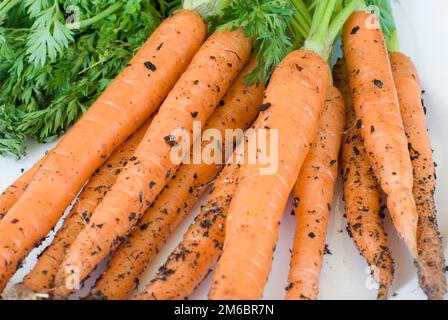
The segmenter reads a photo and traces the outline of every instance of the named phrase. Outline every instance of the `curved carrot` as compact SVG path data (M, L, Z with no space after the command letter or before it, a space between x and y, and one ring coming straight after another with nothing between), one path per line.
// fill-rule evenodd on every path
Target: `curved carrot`
M436 209L434 198L434 194L436 186L436 175L432 152L430 139L426 129L425 114L422 102L420 83L416 69L411 59L400 53L391 53L390 57L394 79L398 94L402 119L408 140L408 145L414 171L414 185L413 192L416 202L418 215L417 246L420 259L419 278L420 284L429 299L437 299L442 300L447 291L445 271L445 261L441 239L438 229Z
M277 171L272 175L262 170L263 166L258 160L254 165L247 162L241 166L239 185L229 209L226 225L226 235L223 253L218 263L209 297L213 299L260 299L270 271L273 253L278 234L278 226L286 204L310 145L316 134L328 89L330 74L328 66L318 55L307 51L297 50L285 57L273 74L266 91L262 112L255 124L255 131L250 139L255 139L261 129L266 130L269 139L275 139L275 129L278 133L278 144L271 150L269 141L263 146L259 145L260 152L271 156L278 151Z
M194 11L180 10L160 25L131 61L129 67L125 68L48 156L23 195L0 223L0 289L1 291L20 264L21 259L41 241L55 225L67 207L93 172L106 160L115 148L124 142L126 138L140 126L160 105L190 61L194 54L198 50L206 35L206 28L202 18Z
M96 207L115 182L119 173L130 159L152 121L152 116L148 121L133 134L128 140L115 150L107 161L97 170L83 189L69 214L61 227L56 234L52 242L45 250L39 258L36 265L25 277L22 284L27 288L35 292L45 292L52 288L54 284L54 279L64 258L66 251L74 241L79 233L84 229L90 218L92 213Z
M406 244L413 257L418 261L417 246L417 223L418 217L414 198L412 193L413 183L413 171L408 149L407 142L400 113L398 97L392 75L390 63L383 34L374 15L366 12L357 12L351 16L345 25L343 33L344 51L350 82L350 86L353 91L354 105L356 114L360 121L361 132L370 162L379 181L382 189L388 197L387 202L390 213L396 229Z
M221 253L224 240L226 216L232 198L237 186L237 176L238 164L232 164L226 166L215 181L206 206L201 207L201 211L187 231L184 235L183 239L169 256L166 262L159 270L155 277L142 293L133 298L137 300L177 300L186 299L207 275L218 259Z
M346 131L342 151L342 164L345 210L349 231L361 255L365 258L371 269L376 280L379 284L378 299L387 299L389 289L393 281L394 269L394 263L388 247L387 236L383 227L383 222L381 216L381 191L365 150L364 144L360 133L359 126L354 110L352 92L349 87L347 71L344 60L339 60L334 69L334 78L336 86L340 88L343 94L346 106Z
M5 216L10 209L19 199L25 191L29 183L31 182L32 178L41 166L45 159L45 156L40 160L31 168L24 173L12 184L4 190L0 196L0 220Z
M177 172L175 177L168 184L166 189L160 194L152 207L147 210L140 222L137 230L131 233L127 241L118 248L111 259L106 270L97 283L91 294L91 298L100 299L123 299L135 288L139 276L157 253L173 230L189 211L206 189L205 187L215 176L220 169L222 165L201 163L203 164L183 164ZM212 128L218 130L223 137L225 129L246 129L252 124L258 113L258 107L261 103L264 90L264 85L246 87L244 83L244 76L250 72L256 65L256 59L252 59L239 75L232 85L224 98L211 117L207 120L207 124L204 130ZM203 147L210 142L204 141L202 145Z
M339 90L334 87L330 87L324 110L321 116L318 133L311 146L306 159L303 164L294 189L294 200L296 220L296 230L288 280L289 282L285 299L290 300L313 300L317 299L319 288L319 280L321 270L329 217L338 173L337 161L344 129L345 119L345 111L343 98Z
M110 253L130 231L163 188L177 168L170 158L171 148L181 139L173 135L176 130L183 129L187 132L192 132L194 120L204 122L208 118L248 59L251 51L251 40L245 37L243 30L215 32L204 44L195 56L187 69L163 103L158 113L134 155L135 160L127 165L108 194L95 210L88 227L82 231L68 252L56 281L56 296L62 297L67 296L66 279L71 276L67 271L76 269L79 273L79 280L84 279L102 259Z

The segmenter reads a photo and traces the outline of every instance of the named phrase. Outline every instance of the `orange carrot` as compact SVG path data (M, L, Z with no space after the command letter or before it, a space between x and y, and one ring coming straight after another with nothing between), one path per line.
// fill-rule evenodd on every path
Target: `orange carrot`
M132 229L177 169L177 165L170 160L170 149L180 142L180 138L173 134L176 130L183 129L190 134L193 130L193 120L204 122L208 118L248 59L251 51L251 40L244 36L244 32L240 29L235 31L215 32L200 49L187 69L163 103L158 113L134 155L135 160L127 165L108 194L95 210L88 227L82 231L68 252L56 281L56 296L62 297L67 296L66 279L72 275L65 273L70 270L77 270L80 280L85 278L101 260L111 252Z
M392 75L390 63L383 34L374 15L366 12L356 12L345 24L343 33L344 51L350 82L350 86L353 92L355 112L360 121L360 129L370 162L379 181L382 189L386 194L388 207L396 229L406 244L413 257L418 261L417 246L417 223L418 217L414 198L412 193L413 183L413 171L408 149L407 142L400 113L398 97Z
M142 293L134 297L134 299L141 300L177 300L186 299L207 275L218 259L221 253L224 240L226 215L232 198L237 186L237 176L238 164L232 164L226 166L214 183L207 204L201 208L201 211L187 231L184 235L183 239L169 256L166 262L159 270L155 277Z
M124 143L118 148L114 152L110 157L94 174L84 188L62 226L56 234L52 242L40 256L36 265L30 273L24 278L23 285L27 288L35 292L46 292L53 287L55 277L63 260L66 251L84 228L88 222L93 211L115 182L119 173L132 156L143 137L151 122L152 117Z
M330 87L324 110L320 120L319 131L312 144L310 150L301 170L294 189L294 201L296 220L296 230L288 281L286 300L316 300L319 289L319 280L322 264L329 217L334 194L334 189L337 178L337 161L344 129L345 119L344 101L339 90L334 87Z
M416 68L410 58L400 53L391 53L390 57L394 79L398 94L400 105L400 109L406 135L408 139L408 145L414 171L414 183L413 192L416 202L418 215L417 246L420 260L419 277L420 285L430 300L442 300L447 291L445 272L445 261L441 239L438 229L436 208L434 198L434 194L436 186L436 175L432 152L430 139L426 128L425 113L422 101L420 83Z
M215 164L183 164L177 172L175 177L168 184L166 189L160 194L152 207L147 210L140 222L137 230L131 233L127 241L120 246L111 259L105 272L100 278L92 292L91 297L97 299L124 299L135 287L138 282L138 278L166 241L173 230L189 211L194 204L206 189L205 187L215 176L222 166ZM256 67L256 59L252 59L250 63L246 66L232 85L224 98L208 121L204 130L212 128L219 131L224 136L225 129L247 129L255 119L258 113L258 106L261 104L264 86L245 86L243 77ZM203 147L210 142L204 141L202 145ZM224 150L228 147L224 145Z
M223 253L218 263L209 297L213 299L258 299L262 296L271 266L280 220L286 204L310 145L316 134L328 89L330 73L327 65L320 56L308 51L299 50L291 53L282 61L272 75L265 96L262 112L255 124L255 131L250 139L254 140L262 128L267 131L267 144L258 146L261 154L278 155L277 171L273 174L262 171L263 166L259 160L254 164L246 161L241 167L239 185L231 203L226 224L226 234ZM275 142L275 129L278 133L278 146L271 150L270 139Z
M22 196L0 223L0 289L1 291L19 266L21 260L42 240L55 225L67 207L93 172L102 165L116 147L123 143L129 135L137 129L160 105L190 61L194 54L198 50L206 35L206 29L203 19L194 11L180 10L160 25L131 61L129 67L125 68L48 156Z
M387 299L389 289L393 281L394 269L394 264L388 247L387 236L383 227L383 222L381 216L381 191L367 156L357 120L354 110L352 93L349 86L347 71L344 60L339 60L334 69L334 77L335 83L340 89L343 94L346 106L346 132L342 152L342 165L345 207L349 233L352 237L360 253L366 260L369 265L376 280L379 284L378 299Z
M24 192L31 181L33 176L38 170L41 166L46 157L44 157L35 164L35 165L24 173L12 184L8 188L4 190L0 196L0 221L4 217L12 206L17 202Z

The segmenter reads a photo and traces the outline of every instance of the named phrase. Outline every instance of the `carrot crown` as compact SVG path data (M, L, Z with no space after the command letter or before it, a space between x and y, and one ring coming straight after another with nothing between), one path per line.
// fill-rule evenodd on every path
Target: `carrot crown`
M306 39L304 44L303 49L308 50L320 55L325 61L328 61L331 55L334 43L338 36L344 24L354 11L364 9L366 4L361 0L351 0L346 3L342 0L316 0L310 5L309 10L314 8L314 12L311 25L308 33L301 35ZM301 9L296 11L301 15ZM301 19L307 19L302 14Z

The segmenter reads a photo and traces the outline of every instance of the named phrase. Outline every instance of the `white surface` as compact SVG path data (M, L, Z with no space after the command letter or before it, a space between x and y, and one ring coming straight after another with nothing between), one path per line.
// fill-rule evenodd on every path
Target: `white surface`
M395 5L395 13L400 37L401 51L411 56L418 67L424 90L426 90L425 100L428 111L427 117L436 161L438 165L437 172L439 178L436 199L438 205L440 230L444 238L445 255L448 256L447 242L448 238L448 199L444 195L448 194L448 157L448 147L442 142L448 138L448 100L446 96L446 85L448 81L448 66L445 55L448 51L448 21L445 16L448 11L448 0L402 0L400 5ZM327 242L333 255L326 255L321 278L320 299L375 299L376 291L372 288L367 265L359 255L352 241L345 230L346 223L343 217L343 206L339 183L332 214L332 219L329 229ZM275 255L272 272L265 291L265 299L283 299L289 266L289 251L292 244L295 222L294 217L289 214L292 207L288 207L281 225L279 241ZM386 227L389 234L389 241L396 264L396 276L391 293L397 293L392 299L425 299L424 295L418 286L416 272L410 257L388 221ZM28 156L20 161L0 158L0 190L4 189L21 174L21 168L29 169L52 145L30 145ZM188 226L197 208L171 238L163 250L146 273L141 282L148 281L174 247ZM35 263L37 253L44 247L40 247L29 256L24 267L16 275L10 283L19 282L23 276ZM196 299L205 298L209 287L210 276L197 290L191 298ZM48 239L44 245L48 244Z

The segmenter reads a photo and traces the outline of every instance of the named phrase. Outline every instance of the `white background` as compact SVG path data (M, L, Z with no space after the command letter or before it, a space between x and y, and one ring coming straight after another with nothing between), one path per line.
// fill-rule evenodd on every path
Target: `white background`
M394 5L400 40L401 51L411 56L414 60L420 73L423 89L427 91L424 97L428 111L427 119L436 160L438 164L437 173L439 179L436 199L438 207L440 230L444 238L445 256L448 256L447 242L448 238L448 200L447 157L448 147L444 141L448 140L448 100L447 96L448 72L447 54L448 50L448 20L446 16L448 9L448 0L401 0L401 4ZM321 280L320 299L375 299L376 291L372 288L367 265L359 255L352 241L345 230L346 223L343 217L343 206L339 182L332 213L332 220L329 227L327 243L332 254L325 256ZM389 241L396 264L396 274L394 284L391 291L392 299L425 299L424 295L418 286L416 272L410 257L392 227L390 221L386 221L386 228L389 234ZM289 214L292 208L288 207L281 225L279 242L276 252L271 275L265 291L264 299L283 299L289 265L290 250L294 233L295 219ZM30 144L27 157L19 161L9 158L0 158L0 190L4 189L20 175L21 168L29 169L52 145L38 145ZM197 211L196 207L170 240L145 274L141 282L148 281L179 240ZM41 250L45 244L40 248L32 252L25 265L12 280L11 284L19 282L25 273L35 264L37 252ZM197 290L191 298L196 299L205 298L209 287L210 276Z

